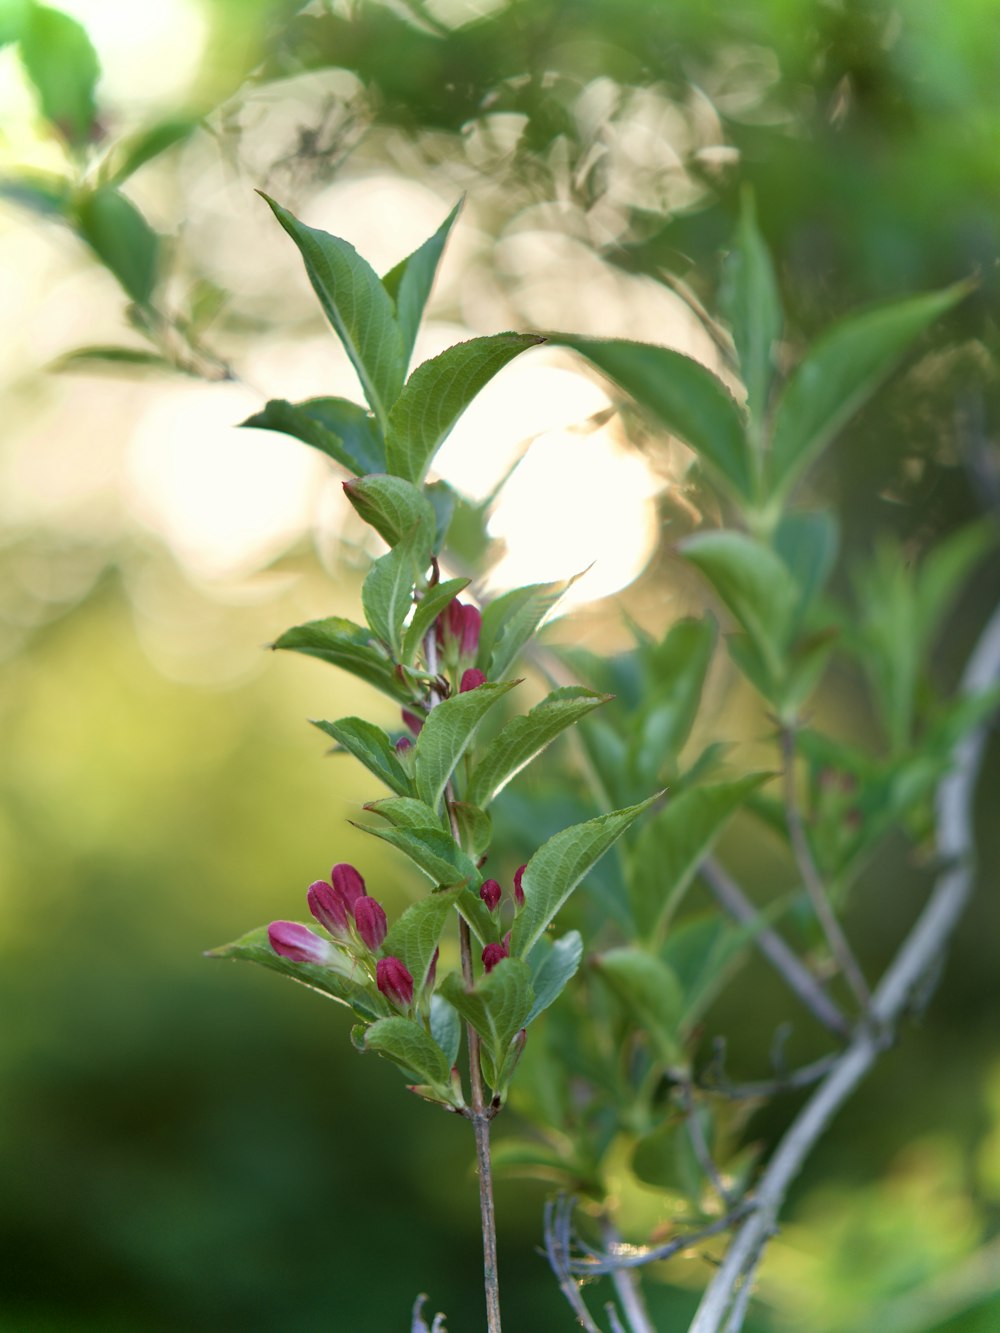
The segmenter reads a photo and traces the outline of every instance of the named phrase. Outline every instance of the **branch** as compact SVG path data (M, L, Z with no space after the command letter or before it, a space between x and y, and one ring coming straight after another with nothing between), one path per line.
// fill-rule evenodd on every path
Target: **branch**
M628 1326L629 1333L656 1333L645 1303L638 1275L632 1270L617 1268L612 1274L612 1282ZM623 1242L613 1223L606 1216L601 1223L602 1236L605 1246L611 1249ZM610 1304L606 1307L610 1317L614 1311L611 1333L615 1333L615 1322L621 1327L614 1305Z
M924 908L876 990L871 1004L872 1023L859 1027L846 1051L789 1128L768 1164L755 1193L755 1210L741 1226L702 1301L688 1333L737 1333L750 1294L740 1296L752 1280L791 1182L831 1119L891 1041L913 995L940 958L972 893L974 865L973 797L988 732L985 724L968 735L955 749L955 767L942 782L937 797L938 850L946 866ZM978 692L1000 677L1000 605L983 630L963 676L962 692ZM739 1314L738 1323L722 1321Z
M574 1200L561 1196L555 1200L546 1200L544 1215L545 1252L562 1291L586 1333L601 1333L599 1326L595 1324L580 1292L580 1283L572 1276L571 1243L571 1222Z

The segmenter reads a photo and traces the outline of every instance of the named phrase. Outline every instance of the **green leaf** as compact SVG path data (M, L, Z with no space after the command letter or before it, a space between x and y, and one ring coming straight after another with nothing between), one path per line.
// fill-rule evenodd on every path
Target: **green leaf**
M32 0L0 0L0 49L19 40L23 31Z
M456 766L470 743L483 717L496 702L519 682L487 682L472 690L451 696L431 710L414 746L414 770L418 795L434 809L438 809L446 786Z
M159 237L133 203L113 187L105 186L83 195L76 203L76 224L80 234L94 252L117 279L130 297L141 306L149 305L157 280L160 244Z
M716 644L718 628L713 618L683 619L673 625L661 643L638 650L644 668L645 688L642 707L638 714L634 745L633 767L639 780L647 787L656 780L666 764L676 768L679 754L689 735L699 706L703 686Z
M64 217L68 210L71 197L69 181L62 175L30 171L0 178L0 197L42 216L55 217Z
M272 646L276 649L293 651L312 656L341 668L372 685L395 700L407 703L412 702L410 691L397 677L393 667L384 654L373 646L371 631L341 617L331 617L292 628L281 635Z
M634 1020L649 1036L653 1049L663 1063L672 1066L682 1062L679 1029L683 1008L683 996L678 982L669 966L656 956L639 948L623 947L596 956L593 961L599 974L622 1002Z
M799 589L799 595L793 619L796 624L800 623L817 596L823 590L835 563L839 542L839 530L836 516L828 511L798 511L784 514L774 533L774 548L786 565Z
M393 745L384 731L373 723L358 717L347 717L333 722L317 720L312 723L355 757L384 784L403 798L412 792L412 782L400 763Z
M936 544L926 555L917 571L915 591L915 610L918 651L925 651L929 646L949 608L949 604L962 583L982 557L997 543L997 530L995 522L990 516L965 526Z
M483 609L477 663L489 678L502 678L553 606L575 580L570 580L530 585L511 590L492 600Z
M679 548L684 557L699 569L753 641L775 680L780 680L783 669L783 654L792 633L794 615L800 595L792 574L775 552L750 536L734 531L712 531L698 534L681 543Z
M493 830L492 820L488 813L475 805L465 801L455 801L450 803L450 809L458 827L461 844L474 859L478 860L486 854L492 842Z
M76 349L61 356L50 365L54 372L66 372L82 367L91 373L94 369L106 368L117 372L153 370L159 372L177 370L176 366L160 354L140 348L95 345Z
M522 879L525 905L514 924L511 937L511 954L520 957L529 952L582 879L621 835L658 797L654 796L638 804L600 816L557 833L540 847L529 860Z
M404 633L401 659L405 665L411 664L426 634L440 614L468 585L471 580L464 578L457 578L438 584L426 592L416 605L413 616Z
M487 806L511 779L548 745L558 734L613 696L595 693L582 687L566 687L555 691L523 716L516 717L506 724L492 741L470 777L467 793L469 801L483 807Z
M701 364L680 353L658 346L624 340L598 340L563 334L551 334L548 341L577 350L626 391L664 427L694 449L728 490L743 501L753 498L753 466L740 409L724 384Z
M877 389L917 336L970 291L964 282L942 290L886 303L845 319L824 334L802 360L784 390L776 411L770 459L771 487L777 495L784 495L801 473Z
M438 815L424 802L411 797L400 796L381 799L366 803L364 808L383 817L396 828L420 829L441 826Z
M372 416L360 405L338 397L318 397L296 404L277 399L269 400L262 411L254 414L240 424L244 427L271 430L291 436L317 449L357 476L382 471L385 466L384 445L378 428Z
M440 989L447 1000L465 1020L471 1024L482 1040L483 1071L492 1089L497 1087L499 1071L512 1039L525 1024L534 1002L530 969L523 959L507 958L502 960L470 990L466 989L460 977L455 972L445 977Z
M640 932L645 937L655 936L663 931L702 861L730 817L771 775L766 773L753 773L728 782L689 788L670 800L641 831L630 854L629 893L633 914Z
M731 976L735 965L758 933L765 928L776 913L773 905L747 925L734 925L716 913L703 914L684 921L670 930L658 954L676 977L683 993L683 1011L680 1029L686 1034L701 1017Z
M555 1001L577 971L583 954L583 943L579 932L573 930L554 942L545 936L540 937L532 948L526 960L531 968L531 979L535 1000L523 1026L527 1026Z
M362 967L347 954L333 946L333 965L327 966L294 962L276 953L270 944L266 925L252 930L232 943L207 951L206 957L249 961L282 974L347 1006L364 1019L371 1020L389 1013L389 1005L371 983ZM309 928L314 929L315 923L309 922Z
M455 490L445 481L439 480L424 486L424 493L435 511L436 527L434 546L435 551L440 551L445 545L460 498Z
M454 908L462 888L454 888L443 892L434 894L408 907L391 927L383 942L383 954L398 957L408 969L414 980L414 993L419 997L424 988L442 931Z
M397 322L400 332L404 361L404 365L409 363L424 310L432 288L440 259L452 228L464 201L460 199L438 230L414 252L398 264L382 278L383 285L394 302Z
M378 532L390 547L395 546L407 533L417 530L426 537L428 549L433 550L436 527L435 514L431 503L417 487L401 478L384 473L362 476L344 484L345 494L361 518Z
M429 1023L431 1036L436 1043L441 1048L450 1067L455 1065L458 1057L461 1040L461 1021L458 1014L442 995L434 994L431 998L429 1012Z
M454 346L416 368L399 395L390 415L386 437L387 466L389 471L416 483L422 482L434 456L466 408L485 385L519 353L544 341L541 337L512 333L502 333L474 339Z
M100 76L100 66L97 54L83 26L64 12L33 3L23 15L20 26L20 50L22 64L37 93L42 114L72 146L81 148L91 140L96 119L95 88Z
M419 1081L427 1085L444 1101L455 1105L456 1095L450 1079L450 1067L442 1050L417 1021L401 1016L382 1018L366 1030L362 1040L364 1050L373 1050L395 1063L407 1076L415 1075Z
M407 855L432 881L436 886L449 887L464 883L474 884L477 890L480 881L475 865L449 834L438 825L430 825L423 827L386 827L367 825L356 825L366 832L396 847Z
M199 126L199 120L191 117L173 117L146 127L116 142L101 172L104 183L119 185L146 163L187 139Z
M386 428L390 411L402 388L405 370L402 340L395 318L392 301L373 269L349 243L322 230L308 227L266 195L262 194L279 222L300 250L308 275L322 307L357 372L367 400L382 430Z
M748 407L752 416L760 421L765 413L774 366L773 349L781 334L783 319L780 300L770 255L757 226L752 195L745 191L735 245L725 265L722 289L720 295L723 312L731 325L742 377L747 390Z
M412 607L415 580L426 570L430 562L430 531L417 525L386 554L374 562L362 586L362 603L367 621L377 637L387 646L394 661L401 659L403 624Z

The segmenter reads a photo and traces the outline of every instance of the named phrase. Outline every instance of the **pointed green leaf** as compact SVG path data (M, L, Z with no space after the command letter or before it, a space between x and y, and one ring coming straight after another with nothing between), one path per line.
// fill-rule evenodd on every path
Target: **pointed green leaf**
M382 282L395 305L397 323L399 327L405 364L409 363L424 310L432 288L440 259L451 230L458 216L463 200L459 200L437 231L415 251L383 277Z
M636 727L630 747L632 769L638 781L646 789L656 781L666 765L676 769L679 754L689 735L699 706L703 684L714 652L718 630L715 620L707 616L702 619L683 619L672 626L662 642L638 650L645 678L643 705L636 717Z
M446 891L434 894L408 907L394 923L383 941L383 954L397 957L405 964L413 978L415 995L419 996L423 990L443 930L462 892L462 888L453 888Z
M416 605L411 621L406 627L403 640L401 661L407 665L411 664L426 634L438 617L455 598L461 592L468 586L470 580L465 578L457 578L440 583L427 591Z
M191 117L175 117L152 124L116 142L101 173L104 180L110 184L120 184L146 163L190 137L200 124L199 120Z
M437 886L449 887L466 882L474 884L477 890L480 882L475 865L449 834L438 825L423 827L409 827L358 825L356 826L403 851Z
M969 286L963 283L941 290L883 304L843 320L823 335L803 359L789 381L777 406L770 459L771 486L782 495L874 392L922 331L969 293Z
M121 374L151 370L159 373L177 371L178 367L160 354L139 348L108 345L95 345L77 348L58 357L48 368L59 374L82 367L92 374L94 370L105 368Z
M528 953L581 880L621 835L658 797L654 796L638 804L609 813L563 830L552 837L537 850L528 862L522 881L526 902L512 929L511 952L513 956L522 956Z
M362 603L367 621L377 637L387 646L394 661L400 661L404 622L412 607L415 580L426 570L430 562L430 531L417 525L385 555L375 561L362 586Z
M521 650L538 628L550 610L575 580L569 580L524 586L507 592L487 603L483 610L477 664L489 678L502 678L513 664Z
M817 596L822 591L833 568L839 544L839 530L836 516L830 511L797 511L784 514L774 533L774 548L791 573L800 590L793 618L796 624L800 623Z
M419 1081L430 1086L441 1099L452 1104L456 1098L450 1079L450 1068L441 1049L416 1020L399 1016L381 1019L366 1030L363 1037L363 1050L373 1050L395 1063L407 1076L415 1075Z
M545 340L533 335L504 333L474 339L454 346L417 367L411 375L392 409L386 437L387 466L389 471L416 483L422 482L434 456L464 411L483 387L518 354Z
M579 932L573 930L553 942L545 935L538 939L527 957L535 999L524 1026L528 1025L556 1000L578 969L583 953L583 943Z
M461 1021L458 1014L442 995L434 994L430 1000L429 1019L430 1033L435 1042L441 1048L450 1067L456 1064L461 1042Z
M554 333L548 341L573 348L619 385L669 431L695 450L713 473L736 497L746 501L753 496L753 468L742 415L733 397L717 377L695 360L664 347L623 340L601 340Z
M383 783L402 797L408 796L412 790L412 782L400 763L393 745L384 731L373 723L359 717L347 717L333 722L317 720L312 723L355 757Z
M766 773L753 773L732 781L687 789L669 800L640 832L630 855L629 893L634 916L642 936L652 936L663 931L702 861L730 817L771 775Z
M415 829L439 826L439 818L434 811L422 801L413 798L400 796L377 800L365 804L364 808L383 817L395 827Z
M160 244L159 237L133 203L116 189L108 186L99 188L82 196L76 204L76 223L81 236L116 278L129 296L139 305L148 305L156 285Z
M638 948L624 947L601 954L594 959L594 965L600 975L623 1003L635 1021L648 1035L654 1050L664 1063L672 1066L682 1061L679 1027L683 1009L683 996L677 980L669 966L656 956Z
M434 545L435 551L440 551L444 548L460 496L446 481L440 480L425 485L423 492L435 510L436 530Z
M418 529L426 538L428 550L434 550L435 516L432 505L419 488L401 478L384 473L360 477L344 484L345 494L361 518L375 529L390 547L395 546L408 533Z
M294 962L276 953L269 943L267 926L260 926L235 941L207 952L207 957L250 961L286 976L345 1005L368 1021L389 1013L389 1005L373 985L362 967L346 953L333 946L332 964L328 966ZM316 924L310 921L307 928L314 929Z
M997 528L993 517L986 517L965 526L934 545L924 558L918 569L915 582L915 613L918 650L926 650L937 631L953 597L965 579L980 560L997 543Z
M800 595L791 572L775 552L754 538L736 531L712 531L697 534L681 543L679 548L684 557L697 567L710 582L721 599L753 640L776 680L782 675L782 655L789 642Z
M600 705L610 700L612 696L598 694L582 687L566 687L553 692L526 715L514 718L504 726L486 750L470 778L467 795L470 802L486 807L511 779L550 743L558 734Z
M59 10L38 4L31 4L24 13L19 27L21 62L37 93L42 114L74 147L81 147L90 142L96 117L95 90L100 74L99 59L85 29L77 20Z
M63 217L67 213L71 200L70 182L62 175L31 170L13 175L7 174L0 179L0 199L6 199L41 216L52 217Z
M534 1001L530 969L522 959L507 958L502 960L470 990L466 989L460 977L455 972L445 977L440 989L445 998L481 1037L484 1072L492 1089L496 1087L499 1069L513 1037L524 1026Z
M723 312L731 325L750 413L759 421L765 413L774 366L773 350L781 334L783 319L780 300L770 255L757 226L752 196L748 192L744 194L740 223L734 247L726 262L721 298Z
M455 801L450 803L450 810L458 827L461 845L477 861L487 853L492 842L493 830L492 820L488 813L475 805L465 801Z
M394 699L406 703L412 702L410 691L396 676L392 664L373 644L371 632L341 617L331 617L292 628L281 635L272 646L276 649L299 652L338 666L372 685Z
M240 426L277 431L300 440L323 453L357 476L382 471L385 465L384 445L373 417L361 406L348 400L335 397L318 397L294 404L278 399L269 400L264 409L243 421Z
M680 1022L681 1030L688 1033L731 977L735 966L756 935L767 926L776 913L773 905L746 925L735 925L716 913L704 914L685 920L671 929L658 954L675 975L683 993L683 1011Z
M451 696L431 710L414 746L416 784L418 795L434 809L438 809L446 785L486 713L505 694L519 682L487 682L472 690Z
M373 269L349 243L324 231L306 226L273 200L262 194L279 222L300 250L308 275L322 307L357 372L368 403L383 431L403 384L405 369L402 341L396 321L392 301Z

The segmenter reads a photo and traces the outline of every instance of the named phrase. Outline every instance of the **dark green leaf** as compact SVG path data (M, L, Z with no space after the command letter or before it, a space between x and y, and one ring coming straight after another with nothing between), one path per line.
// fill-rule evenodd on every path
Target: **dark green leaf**
M373 1050L394 1062L407 1076L414 1075L423 1083L429 1086L440 1099L456 1105L456 1092L450 1081L450 1067L442 1050L416 1020L399 1016L381 1019L366 1030L363 1039L364 1050Z
M386 827L367 825L358 825L367 832L389 843L405 853L437 886L449 887L464 883L474 884L477 890L480 882L475 865L449 834L438 825L422 827Z
M643 705L638 715L633 764L637 778L647 786L656 781L666 765L676 769L679 754L690 733L700 701L702 688L714 651L718 630L714 619L706 617L700 620L684 619L673 625L661 643L638 650L646 677Z
M325 721L314 721L314 725L324 732L355 757L384 784L403 798L412 793L412 782L400 763L393 745L384 731L373 723L358 717L347 717L333 722Z
M383 942L383 954L398 957L409 970L414 980L415 995L419 997L424 988L442 931L454 908L463 889L454 888L444 892L432 894L407 908L391 927Z
M273 645L274 649L289 650L312 656L348 671L398 701L411 703L410 691L398 680L390 661L373 645L371 631L341 617L331 617L297 626L283 633Z
M997 542L997 527L991 516L967 525L938 543L927 553L918 570L915 589L918 650L926 651L949 609L949 605L964 580L981 559Z
M395 304L396 318L400 332L404 361L404 365L409 363L424 310L431 291L441 256L448 238L462 205L461 199L436 232L415 251L383 277L382 282Z
M780 299L770 256L757 226L752 196L747 192L744 196L740 223L734 247L726 262L721 298L723 312L731 325L743 381L746 387L750 413L759 421L764 417L773 370L773 349L781 334L783 320Z
M518 682L486 682L477 688L448 698L431 710L414 747L417 794L434 809L438 809L446 785L487 711Z
M425 485L423 492L431 504L435 512L436 528L434 547L435 551L441 551L445 544L459 500L458 494L446 481L440 480Z
M544 843L529 860L522 879L525 905L514 924L511 937L511 952L515 957L527 954L545 931L574 889L600 858L626 830L658 797L654 796L638 804L609 813L563 830Z
M693 448L712 470L716 478L741 500L753 499L753 467L741 412L727 388L705 367L688 357L663 347L624 340L600 340L555 333L548 340L577 350L620 386L657 419L660 424Z
M648 1034L653 1048L663 1063L673 1066L682 1061L679 1029L683 1008L683 997L677 980L669 966L659 958L639 948L623 947L598 955L593 962L600 975L623 1003L638 1026Z
M430 1000L429 1021L431 1035L437 1045L441 1047L449 1066L454 1066L457 1060L461 1041L461 1019L454 1009L441 994L434 994Z
M157 281L160 242L158 236L133 203L116 189L106 185L83 195L76 204L76 221L80 234L120 283L130 297L139 305L148 305Z
M522 959L507 958L502 960L470 990L466 989L460 977L453 973L445 978L440 989L447 1000L476 1031L482 1040L483 1071L492 1089L497 1087L499 1071L512 1039L525 1024L534 1000L529 967Z
M362 603L367 621L374 633L387 646L394 661L401 660L403 624L412 607L415 580L426 570L430 562L430 531L417 526L405 536L385 555L374 562L362 586Z
M527 958L531 971L531 979L535 1000L523 1026L528 1025L556 1000L578 969L583 953L582 939L578 931L571 931L553 942L546 936L539 937Z
M20 25L20 49L23 66L37 93L42 114L72 146L81 147L91 139L96 117L95 88L100 75L100 66L96 52L83 26L64 12L33 3L23 14Z
M364 808L383 817L396 828L420 829L439 826L440 822L436 813L422 801L409 797L400 796L382 799L366 803Z
M463 801L455 801L450 804L450 809L458 827L461 844L473 859L478 860L487 853L492 842L493 831L492 820L487 812L473 804Z
M511 779L552 741L562 731L611 698L579 687L567 687L553 692L526 715L513 718L490 743L470 778L467 794L471 802L486 807Z
M775 913L770 909L761 912L755 920L747 925L734 925L715 913L701 915L684 921L671 929L660 951L660 957L668 965L680 984L683 995L682 1031L688 1033L730 978L736 965L756 935L766 927Z
M385 466L384 446L377 426L371 415L361 406L348 400L334 397L320 397L293 404L285 400L270 400L262 411L251 416L240 424L245 427L271 430L291 436L319 450L357 476L383 471Z
M391 299L374 271L349 243L322 230L308 227L266 195L262 195L287 233L299 248L309 277L326 316L337 333L358 374L366 398L381 428L385 429L391 409L403 385L405 366L402 343Z
M374 528L389 546L395 546L406 534L417 530L425 536L428 549L434 551L435 515L431 503L417 487L401 478L384 473L363 476L344 484L345 494L362 519Z
M815 599L823 589L834 565L839 543L839 530L836 516L828 511L800 511L784 514L774 533L774 548L791 573L799 589L799 596L793 619L796 624L800 623Z
M475 339L454 346L416 368L400 394L392 410L386 435L387 466L389 471L416 483L422 482L435 454L466 408L485 385L518 354L545 340L533 335L504 333Z

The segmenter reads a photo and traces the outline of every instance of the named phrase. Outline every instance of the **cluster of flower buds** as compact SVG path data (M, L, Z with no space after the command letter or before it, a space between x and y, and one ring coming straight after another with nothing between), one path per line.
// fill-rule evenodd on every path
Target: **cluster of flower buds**
M500 907L503 897L503 889L499 882L494 879L486 879L479 890L479 896L491 914L496 913ZM516 916L524 906L525 898L522 881L527 865L522 865L516 871L513 880L512 898Z
M485 682L486 675L474 665L478 651L481 623L481 612L475 607L455 599L436 620L435 633L442 666L459 682L459 692L463 693L476 688Z
M307 901L312 916L324 930L351 953L368 957L380 952L387 933L387 919L382 905L368 894L362 876L351 864L339 863L333 867L329 881L319 880L312 883L307 892ZM335 959L334 945L309 928L295 922L277 921L268 926L268 934L271 946L277 954L294 962L326 965ZM396 1006L406 1011L413 1003L414 982L412 975L400 959L389 954L376 960L375 979L379 990Z

